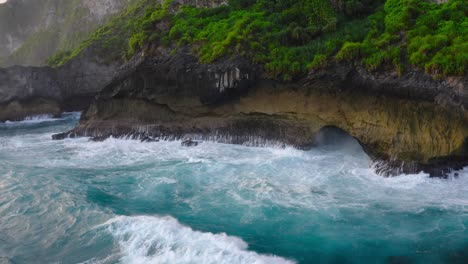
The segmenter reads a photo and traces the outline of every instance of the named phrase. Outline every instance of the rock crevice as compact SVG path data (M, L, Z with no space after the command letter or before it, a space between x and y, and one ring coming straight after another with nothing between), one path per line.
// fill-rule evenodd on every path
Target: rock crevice
M179 54L174 56L146 60L127 68L126 74L116 79L101 92L91 107L82 117L80 124L69 134L76 136L127 136L133 138L185 139L189 138L255 146L288 144L302 149L308 149L316 144L315 138L322 128L330 126L342 129L358 140L366 151L375 161L375 169L385 176L422 171L438 176L443 175L453 168L458 169L468 164L468 150L467 146L468 120L465 108L466 98L455 91L447 80L435 81L420 72L411 72L404 76L396 77L390 73L372 74L351 65L335 65L328 69L312 73L307 78L293 83L285 83L264 79L260 67L240 58L222 61L208 65L200 64L191 55Z

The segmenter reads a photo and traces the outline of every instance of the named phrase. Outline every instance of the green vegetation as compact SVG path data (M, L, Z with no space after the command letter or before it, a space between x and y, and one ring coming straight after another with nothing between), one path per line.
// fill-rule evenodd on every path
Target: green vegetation
M162 8L158 0L141 0L136 3L131 5L117 16L113 18L105 25L101 27L90 36L87 40L83 42L76 48L72 50L63 50L58 52L47 61L48 65L56 67L64 64L73 58L83 53L86 49L91 48L99 57L107 62L117 61L128 58L132 55L139 49L141 44L154 40L154 39L143 36L139 39L136 39L135 35L141 35L145 32L150 35L149 28L145 28L156 21L147 22L153 11L161 12Z
M407 64L418 67L435 76L446 75L461 75L466 74L468 66L468 6L465 0L450 0L446 3L440 4L419 0L387 0L383 9L379 11L370 17L372 26L364 40L359 42L346 42L337 55L337 59L344 60L354 59L360 61L370 70L375 70L387 63L393 64L400 73Z
M0 5L0 31L6 35L0 38L1 46L7 47L9 42L10 36L15 50L5 49L0 51L0 55L4 58L0 63L2 67L14 65L23 65L40 66L44 65L47 59L58 51L68 51L76 48L103 24L110 21L111 13L118 9L122 9L130 2L135 2L140 0L114 0L112 6L105 7L103 3L96 3L102 1L96 1L94 8L89 9L93 1L69 0L65 1L61 0L43 0L39 1L18 1L13 5Z
M360 13L366 13L361 3L361 8L356 7L340 10L328 0L293 0L273 1L269 0L247 1L231 1L229 6L207 9L191 7L184 7L173 19L173 26L169 33L170 39L177 42L179 46L191 46L202 62L208 63L225 56L241 55L250 57L255 61L264 65L267 73L273 78L288 80L305 73L311 68L323 67L327 65L327 58L336 52L344 40L353 41L362 39L365 35L367 24L363 19L352 19ZM368 6L371 1L340 1L344 4L366 2ZM343 27L344 22L349 25Z
M335 60L355 61L363 64L368 70L375 71L386 65L393 65L400 74L407 65L418 67L435 76L442 75L466 75L468 57L468 6L464 0L450 0L446 3L439 4L422 0L389 0L385 1L359 0L231 0L228 5L224 5L214 8L199 8L192 6L184 6L177 10L172 0L165 0L162 4L156 0L141 0L98 31L78 48L72 51L59 53L49 61L51 65L60 65L79 54L86 48L92 45L100 50L102 55L109 59L124 58L128 59L138 51L145 50L150 53L157 47L165 46L169 50L190 47L203 63L209 63L225 57L236 56L245 56L264 66L266 72L270 77L285 80L290 80L303 75L310 70L323 68Z

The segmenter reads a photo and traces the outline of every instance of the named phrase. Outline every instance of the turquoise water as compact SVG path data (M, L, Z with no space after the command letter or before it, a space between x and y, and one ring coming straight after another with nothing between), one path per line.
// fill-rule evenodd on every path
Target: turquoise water
M179 142L142 143L135 141L110 139L100 143L92 143L85 139L50 141L51 134L71 129L78 121L79 114L67 114L61 119L41 119L0 125L0 263L278 263L467 263L468 253L468 170L461 172L459 178L446 180L432 179L423 174L409 175L386 179L374 174L369 167L370 161L356 142L346 142L339 146L326 146L305 152L289 148L253 148L204 142L197 148L182 148Z

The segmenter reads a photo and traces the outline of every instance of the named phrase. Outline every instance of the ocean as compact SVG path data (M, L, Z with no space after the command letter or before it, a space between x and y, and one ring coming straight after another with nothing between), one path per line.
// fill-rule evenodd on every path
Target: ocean
M459 172L459 178L435 179L422 174L385 178L375 174L370 167L371 161L355 140L342 140L306 151L280 146L267 146L260 148L204 142L193 148L182 147L179 141L147 143L137 141L111 138L103 142L91 142L86 138L52 141L50 135L72 129L79 120L79 113L65 113L62 118L55 119L47 116L34 117L24 121L0 123L0 263L254 263L258 264L293 263L468 263L468 169Z

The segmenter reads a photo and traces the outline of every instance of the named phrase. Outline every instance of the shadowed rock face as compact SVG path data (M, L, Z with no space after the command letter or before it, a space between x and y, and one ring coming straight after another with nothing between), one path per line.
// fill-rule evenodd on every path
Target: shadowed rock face
M16 66L8 68L0 69L0 122L8 120L21 120L28 116L44 114L50 114L57 115L64 111L73 111L84 110L89 106L94 96L112 79L118 64L107 64L100 62L97 58L89 59L93 57L84 55L74 59L67 64L60 68L40 67L30 67Z
M4 67L16 65L31 66L44 66L49 58L60 51L73 49L77 47L85 40L100 26L106 23L113 16L139 0L82 0L78 1L66 0L10 0L5 4L0 4L0 66ZM171 5L171 10L176 13L181 5L191 5L199 7L215 7L220 5L227 4L228 0L174 0ZM159 0L162 4L165 0Z
M8 120L21 120L30 115L50 114L57 115L64 111L85 110L89 105L93 97L112 80L116 70L123 62L119 61L110 62L102 57L98 46L91 45L70 61L60 68L40 67L28 67L16 66L0 69L0 122ZM64 47L57 46L62 38L68 41L78 45L81 39L110 16L137 0L95 0L77 1L11 0L7 4L0 6L0 34L0 51L0 66L2 62L2 56L9 58L7 65L13 64L42 65L48 57ZM223 0L178 0L171 3L172 12L177 12L182 5L194 5L200 7L213 7L227 3ZM21 45L25 45L31 49L25 53L25 57L10 57L22 50ZM229 84L230 76L220 78L219 88L221 89ZM53 37L39 38L34 36L48 30L54 33ZM77 19L65 25L73 28L62 29L63 20L71 16ZM79 36L75 43L68 35L73 33L73 36ZM206 100L213 100L215 95L206 95ZM34 43L27 43L27 39L32 39ZM48 49L41 49L44 45ZM232 72L233 76L239 72Z
M199 65L192 56L180 54L175 56L147 60L122 74L101 92L97 99L83 116L78 127L63 136L129 136L133 138L198 139L256 146L271 144L288 144L305 150L315 145L317 135L322 128L332 126L342 129L358 140L369 155L374 158L377 171L387 176L407 172L416 172L423 170L435 176L442 175L452 168L460 168L468 164L467 138L468 134L468 118L465 109L466 98L459 91L460 87L451 86L448 81L435 81L417 71L400 77L390 74L372 75L359 68L355 68L350 65L336 65L326 70L314 73L300 82L285 84L263 79L258 67L242 59L230 60L208 65ZM466 86L465 80L458 80L458 85Z

